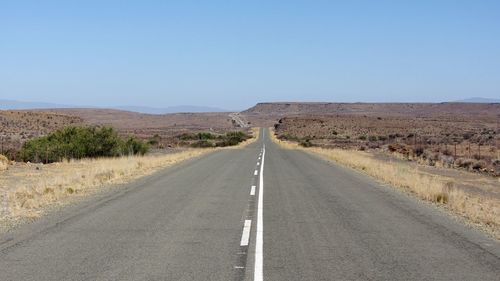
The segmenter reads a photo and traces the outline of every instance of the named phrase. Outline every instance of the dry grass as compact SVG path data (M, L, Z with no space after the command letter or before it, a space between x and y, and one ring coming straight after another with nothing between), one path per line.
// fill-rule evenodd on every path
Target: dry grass
M393 186L400 188L417 196L422 199L443 205L453 212L465 217L475 224L479 224L483 226L498 239L500 239L500 201L496 198L485 196L475 193L470 193L465 190L454 188L454 184L450 179L443 176L427 174L401 162L392 162L373 158L371 154L362 151L335 149L328 149L316 147L306 148L302 147L295 143L284 141L277 139L273 132L271 134L272 139L281 146L290 149L300 149L317 154L328 160L332 160L338 163L360 171Z
M98 191L104 185L124 183L143 176L149 175L162 168L170 166L187 159L201 155L214 150L202 149L192 149L187 151L157 156L152 156L92 159L77 160L45 165L39 170L32 172L34 167L29 168L25 167L16 173L16 177L25 176L24 181L8 186L0 186L4 191L3 213L0 220L13 222L26 218L36 218L42 213L46 207L67 203L68 199Z

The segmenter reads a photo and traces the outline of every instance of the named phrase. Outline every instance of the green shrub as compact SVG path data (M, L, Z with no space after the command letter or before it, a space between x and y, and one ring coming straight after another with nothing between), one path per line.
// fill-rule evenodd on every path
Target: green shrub
M218 147L233 146L238 144L250 138L250 136L243 132L238 131L228 132L224 134L216 134L205 132L201 132L194 134L185 133L177 137L183 142L179 143L182 145L188 145L192 147L204 148L209 147Z
M211 140L216 139L219 137L215 135L207 132L200 132L195 134L185 133L179 136L179 139L188 141L189 140Z
M145 154L148 150L147 144L137 138L131 137L125 140L118 136L117 132L113 128L107 127L100 128L92 127L68 127L56 131L46 136L33 139L25 143L20 151L20 155L23 161L39 162L48 163L60 161L63 159L74 159L100 157L112 157L124 155L128 155Z
M196 135L197 137L197 139L202 140L211 140L216 138L216 136L210 133L205 132L201 132Z
M122 151L126 153L124 154L131 155L142 155L146 154L149 148L147 144L140 140L135 137L129 137L122 145Z
M207 148L215 146L213 144L213 143L207 140L198 140L190 145L191 147L200 148Z
M224 135L219 138L221 140L216 143L216 147L217 146L221 147L238 145L239 143L244 141L251 137L248 136L248 135L243 132L237 131L233 132L228 132Z

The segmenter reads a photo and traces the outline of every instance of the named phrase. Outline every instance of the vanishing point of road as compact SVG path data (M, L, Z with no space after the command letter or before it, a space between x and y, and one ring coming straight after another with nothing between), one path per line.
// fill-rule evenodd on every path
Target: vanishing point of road
M475 230L463 225L435 208L394 190L358 173L327 162L305 152L283 149L270 141L267 130L262 130L260 139L244 148L220 150L166 169L153 175L66 208L0 237L0 280L257 280L287 281L304 280L500 280L500 246L498 242Z

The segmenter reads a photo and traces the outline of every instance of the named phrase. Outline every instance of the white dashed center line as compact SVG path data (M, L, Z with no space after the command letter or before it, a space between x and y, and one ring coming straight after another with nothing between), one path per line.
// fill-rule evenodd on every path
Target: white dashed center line
M248 246L249 242L251 225L251 220L245 220L243 231L241 239L240 246Z
M255 195L255 190L256 186L254 185L252 186L251 187L250 195L253 196Z

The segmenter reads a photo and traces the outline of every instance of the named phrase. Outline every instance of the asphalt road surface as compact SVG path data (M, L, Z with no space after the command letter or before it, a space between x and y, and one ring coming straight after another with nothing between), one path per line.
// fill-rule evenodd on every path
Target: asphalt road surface
M481 233L465 226L432 207L382 185L356 172L334 165L301 151L285 150L270 142L267 130L258 141L242 149L221 150L167 169L148 177L64 209L0 237L0 280L288 280L500 280L500 244Z

